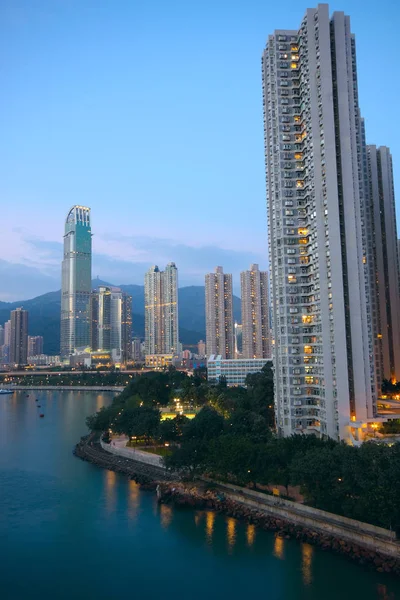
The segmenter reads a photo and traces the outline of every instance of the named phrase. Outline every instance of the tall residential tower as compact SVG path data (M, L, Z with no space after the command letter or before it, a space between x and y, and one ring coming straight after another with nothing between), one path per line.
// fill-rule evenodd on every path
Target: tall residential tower
M64 258L62 264L61 318L61 356L66 359L77 348L88 347L90 343L90 305L92 252L92 245L90 219L90 208L75 205L69 212L66 219L64 241Z
M125 293L120 288L102 286L91 292L91 348L93 352L100 351L110 352L113 363L120 363L124 364L132 358L132 297Z
M205 274L205 299L206 321L206 353L208 357L211 355L219 355L224 359L231 359L235 358L233 309L232 274L224 274L222 266L217 266L214 273Z
M262 58L267 192L273 328L276 418L279 434L284 435L308 432L352 441L362 435L362 427L376 415L376 386L372 329L368 322L372 286L365 268L365 231L363 226L365 185L362 162L365 151L358 99L355 40L350 28L350 17L336 11L330 19L327 4L321 4L315 9L308 9L299 30L279 30L270 36Z
M256 358L271 358L270 338L269 315L268 286L268 273L265 271L260 271L257 264L252 264L249 270L241 273L241 301L242 323L242 357L247 359Z
M367 147L368 159L369 196L371 201L372 215L375 270L377 301L377 309L373 317L375 327L374 332L376 341L379 342L380 354L377 359L377 367L381 370L382 377L394 381L400 381L400 299L399 262L392 160L389 148L370 145Z
M28 347L28 311L21 308L16 309L11 311L10 343L10 363L14 365L27 365Z
M171 262L166 267L165 271L160 271L157 265L152 267L145 273L145 355L166 354L171 354L176 355L179 350L178 300L178 271L175 263Z

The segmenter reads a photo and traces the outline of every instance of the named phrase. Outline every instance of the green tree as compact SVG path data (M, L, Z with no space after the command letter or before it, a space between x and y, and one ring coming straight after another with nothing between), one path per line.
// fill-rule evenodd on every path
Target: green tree
M224 418L213 409L205 405L199 412L196 417L187 423L183 429L183 441L194 440L208 440L216 437L221 434L224 428Z
M249 399L251 403L251 410L260 414L266 419L269 427L273 428L275 427L274 404L274 389L272 363L268 362L259 373L249 374L246 378L246 387L247 385Z
M197 440L189 440L183 444L180 448L176 448L172 454L164 458L164 462L167 469L171 471L175 471L179 473L183 476L192 479L198 474L204 470L204 466L207 453L207 446L206 442L200 442Z
M146 442L157 435L160 419L160 411L151 407L145 406L140 406L138 407L128 407L121 410L115 420L114 430L119 433L124 434L130 437L144 438Z
M87 427L92 431L105 431L110 428L112 422L115 418L119 409L113 404L107 407L103 407L96 413L87 417L86 422Z
M158 430L158 436L161 442L177 442L181 438L183 429L185 425L189 422L189 419L183 415L178 415L172 419L166 419L160 422Z

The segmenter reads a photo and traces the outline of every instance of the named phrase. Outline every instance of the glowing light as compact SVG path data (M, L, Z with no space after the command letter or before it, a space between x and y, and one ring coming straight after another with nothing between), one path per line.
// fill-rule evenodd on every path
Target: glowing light
M216 516L214 512L210 511L206 513L206 534L208 543L212 543L212 537L214 529L215 518Z
M254 525L250 524L247 527L246 533L246 537L248 546L252 546L254 543L256 530Z
M274 548L273 553L277 558L282 559L284 558L284 539L276 535L274 543Z
M236 540L236 520L232 518L228 518L227 521L227 536L228 544L230 551L234 547Z
M302 569L303 581L305 585L310 585L312 581L312 561L314 548L310 544L304 543L302 546Z

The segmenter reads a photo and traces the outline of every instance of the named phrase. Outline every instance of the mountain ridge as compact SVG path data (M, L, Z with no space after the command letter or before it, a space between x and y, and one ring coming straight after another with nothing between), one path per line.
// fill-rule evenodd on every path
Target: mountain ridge
M44 354L59 354L60 333L61 289L23 301L7 302L0 301L0 321L1 325L10 318L10 311L21 306L29 311L29 335L44 335ZM179 326L181 342L185 345L194 345L201 339L205 339L205 286L185 286L178 289L179 307ZM133 323L132 328L134 336L144 337L144 285L130 284L115 285L97 278L92 280L93 290L102 285L119 288L132 296L133 313L132 318ZM233 295L234 319L240 322L241 314L240 299Z

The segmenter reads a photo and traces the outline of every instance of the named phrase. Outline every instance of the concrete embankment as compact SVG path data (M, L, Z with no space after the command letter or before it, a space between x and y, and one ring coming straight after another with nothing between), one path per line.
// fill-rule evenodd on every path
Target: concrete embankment
M158 490L159 501L163 503L172 503L178 507L188 507L196 509L210 509L244 521L262 529L275 532L276 536L308 543L319 546L324 550L329 550L347 557L361 565L367 565L380 572L392 573L398 576L400 575L400 558L393 555L393 548L388 548L388 552L379 551L375 548L355 543L348 539L329 534L313 527L301 525L275 515L264 510L246 505L246 499L236 500L222 492L223 486L211 484L212 489L203 486L195 487L176 483L160 483ZM400 550L399 544L397 550Z
M162 467L158 456L138 451L137 461L127 457L131 452L102 443L93 435L81 439L74 452L78 457L105 468L126 474L149 490L157 490L159 502L172 503L179 507L188 507L198 509L210 509L245 521L263 529L273 531L278 536L297 539L346 556L362 565L368 565L380 572L391 572L400 576L400 545L394 532L279 498L274 497L249 489L204 479L190 485L180 482L177 477L170 474Z
M152 482L171 480L172 476L164 469L153 464L144 463L143 461L137 461L117 455L108 452L101 447L98 436L92 434L82 438L73 451L75 455L83 460L87 461L104 468L127 475L132 479L141 484L149 484ZM155 488L156 483L150 487Z

